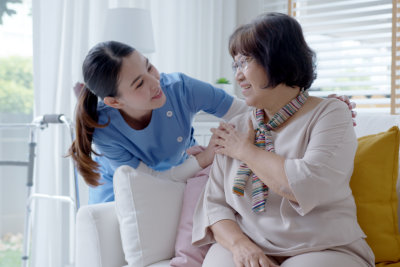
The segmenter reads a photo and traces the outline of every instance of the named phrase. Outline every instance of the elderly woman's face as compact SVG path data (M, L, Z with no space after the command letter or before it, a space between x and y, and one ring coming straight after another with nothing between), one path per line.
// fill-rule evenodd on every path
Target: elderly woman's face
M235 74L235 78L242 90L242 94L244 97L247 105L252 106L259 108L264 108L263 105L264 100L270 90L271 89L263 89L267 83L267 75L264 68L253 58L239 54L234 57L233 69L236 70Z

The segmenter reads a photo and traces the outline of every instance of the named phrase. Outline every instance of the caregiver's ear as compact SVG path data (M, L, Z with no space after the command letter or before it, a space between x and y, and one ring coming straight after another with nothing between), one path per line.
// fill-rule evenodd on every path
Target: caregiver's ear
M122 103L121 103L116 99L118 98L112 97L105 97L103 101L105 104L109 106L114 108L119 109L122 107Z

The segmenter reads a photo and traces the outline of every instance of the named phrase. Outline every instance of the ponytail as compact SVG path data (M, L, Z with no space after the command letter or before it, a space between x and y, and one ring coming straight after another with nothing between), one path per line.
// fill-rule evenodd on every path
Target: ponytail
M98 124L97 104L98 100L97 96L94 94L85 86L80 93L76 109L76 138L73 142L69 150L69 154L73 159L79 172L82 176L87 184L94 186L100 185L99 181L100 177L99 168L99 164L92 159L92 154L99 155L92 148L92 143L94 128L103 128L107 126L109 122L103 125Z
M92 141L95 128L104 128L110 123L110 119L106 124L102 125L98 124L98 119L97 106L98 98L113 97L117 96L118 79L122 64L123 58L128 56L133 53L135 49L125 44L113 41L98 44L91 49L85 59L82 66L82 72L85 83L85 87L81 90L76 107L76 137L71 146L68 154L72 157L76 164L78 170L88 185L95 186L100 185L99 180L100 179L99 164L92 159L92 155L98 155L92 148Z

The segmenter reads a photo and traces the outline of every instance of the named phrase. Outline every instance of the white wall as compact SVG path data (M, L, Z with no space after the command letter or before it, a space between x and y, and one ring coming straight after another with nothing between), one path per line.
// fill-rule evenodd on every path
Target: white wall
M244 24L249 22L263 11L263 0L237 0L237 21L238 25Z

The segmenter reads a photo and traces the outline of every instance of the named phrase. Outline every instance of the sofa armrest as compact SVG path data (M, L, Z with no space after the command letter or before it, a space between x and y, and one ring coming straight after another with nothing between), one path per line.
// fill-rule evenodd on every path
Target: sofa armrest
M76 267L120 267L127 264L125 260L121 242L118 220L115 211L115 202L106 203L84 206L82 206L78 211L76 221Z

